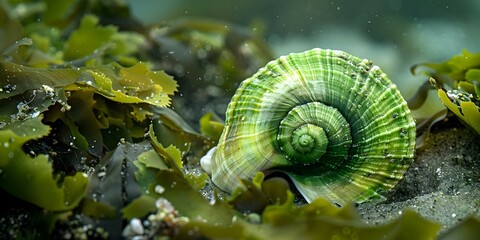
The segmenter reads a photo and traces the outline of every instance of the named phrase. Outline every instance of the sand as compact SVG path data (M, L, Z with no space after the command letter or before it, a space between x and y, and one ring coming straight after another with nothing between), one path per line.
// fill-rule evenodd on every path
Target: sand
M415 161L407 172L402 182L398 184L394 192L384 203L376 204L363 204L358 207L360 213L365 221L372 224L382 224L397 217L407 208L413 209L427 219L437 222L442 225L442 230L446 230L467 217L473 215L480 218L480 138L453 119L437 124L426 141L424 146L416 151Z

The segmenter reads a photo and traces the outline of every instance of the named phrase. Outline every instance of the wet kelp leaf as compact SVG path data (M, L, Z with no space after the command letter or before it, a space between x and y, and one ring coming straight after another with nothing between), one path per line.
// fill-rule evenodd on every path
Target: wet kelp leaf
M11 13L5 9L4 4L0 4L0 35L2 36L0 39L0 56L10 46L15 43L18 39L21 39L21 34L23 30L22 26L19 22L15 20Z
M198 191L192 183L185 178L184 174L169 168L165 168L163 164L150 164L150 168L143 164L147 153L138 157L134 164L139 168L136 174L137 180L143 187L148 186L144 194L125 207L122 211L127 219L136 218L146 218L147 214L164 210L156 208L161 206L156 202L166 200L173 204L174 210L183 218L188 222L192 222L207 223L213 226L226 226L230 225L235 213L226 202L218 200L214 202L208 202ZM163 236L164 232L158 232L158 237ZM149 152L150 157L155 152ZM149 217L149 221L155 221ZM167 218L166 222L171 222ZM150 226L155 223L149 223ZM152 157L158 160L158 158Z
M321 236L322 239L367 239L371 240L382 239L401 239L412 240L435 239L440 228L440 225L426 220L411 210L406 210L399 218L388 224L377 226L368 225L362 222L353 205L347 205L342 208L335 207L325 199L319 199L305 206L298 207L293 204L293 198L281 205L271 205L266 208L263 214L261 223L258 223L246 221L248 218L235 218L231 225L225 226L217 226L203 222L189 222L182 229L177 239L193 238L224 239L295 239L301 237L301 239L317 239Z
M146 151L139 155L136 162L142 163L145 167L152 168L160 170L161 169L169 169L168 165L165 162L155 150L151 149L151 150Z
M120 144L112 151L105 154L97 165L94 172L90 175L89 180L87 197L95 202L108 206L107 209L115 209L112 217L109 213L108 218L103 218L98 220L98 226L103 228L110 232L112 238L117 240L120 235L119 229L122 229L122 214L121 209L126 206L137 198L142 195L143 190L136 180L137 167L133 163L141 154L152 149L149 142L145 142L138 143L127 143ZM89 215L98 215L101 213L90 213ZM102 207L103 211L105 211L105 207Z
M2 106L0 109L0 129L8 123L18 121L23 121L27 119L32 118L39 117L41 113L47 111L49 107L50 107L58 102L66 102L66 98L59 89L56 90L46 85L42 85L39 89L35 89L29 90L21 94L0 100L0 106Z
M154 149L149 149L151 150L146 151L139 155L133 163L138 169L135 173L135 178L140 185L142 189L143 193L147 195L150 194L150 189L153 184L155 184L155 177L159 169L165 170L170 169L165 161Z
M161 71L150 71L145 64L140 63L130 68L125 68L113 63L109 65L82 68L58 69L44 69L32 68L0 60L0 76L3 80L0 84L0 100L20 94L26 91L34 89L39 89L43 86L48 86L52 88L63 88L68 91L92 90L101 95L113 101L124 103L147 103L155 106L162 107L168 106L170 102L170 97L176 90L177 85L173 78Z
M144 112L142 117L132 113L132 109L144 107L149 110L153 107L162 107L170 102L169 94L173 94L176 85L172 78L163 73L159 75L146 69L146 65L140 64L130 68L123 68L117 64L75 69L42 69L32 68L0 60L0 88L0 102L4 104L1 110L0 129L16 122L20 122L44 115L44 122L52 127L54 131L44 138L29 142L26 148L27 153L33 156L39 154L52 153L50 160L61 169L54 169L55 173L72 175L78 171L87 171L106 151L114 149L119 141L137 142L145 138L145 130L148 126L147 118L154 115L152 111ZM157 97L151 98L147 96L147 92ZM162 92L164 86L168 93ZM168 82L163 86L156 85Z
M277 177L272 178L264 181L264 175L262 172L258 172L251 181L240 179L244 187L237 188L230 197L228 201L236 210L245 213L256 213L261 214L266 207L270 205L283 204L293 196L289 189L288 182L284 179Z
M325 199L321 198L314 200L312 203L298 207L293 203L293 198L289 196L288 200L281 204L267 206L262 216L262 221L265 223L270 223L276 225L285 225L293 223L300 220L307 220L310 218L320 217L335 218L339 220L349 220L361 223L360 218L353 205L349 205L339 208L333 205Z
M439 97L443 104L461 120L461 122L480 136L480 109L480 53L471 53L464 49L461 55L454 56L451 59L441 63L430 63L418 64L412 67L412 72L415 73L419 67L427 67L427 71L420 72L431 77L429 81L437 90ZM427 92L427 88L420 88L423 90L418 92L411 102L411 105L416 107L421 105L425 99ZM431 114L434 116L439 114Z
M1 129L1 135L2 150L0 153L4 156L0 160L0 166L5 166L11 163L16 154L15 153L21 151L21 146L27 141L31 139L37 139L49 134L51 128L41 123L41 118L33 118L22 122L17 122Z
M59 2L60 1L50 0L46 0L44 1L43 1L46 5L45 9L44 20L50 23L55 24L63 24L67 23L65 21L68 17L68 16L74 12L75 2L78 2L74 0L67 0Z
M477 240L480 235L480 221L478 218L471 216L473 217L469 217L455 226L448 230L439 237L439 240L455 240L459 239L466 240Z
M113 26L98 26L98 18L94 16L90 15L86 15L81 21L80 26L70 35L69 39L65 42L64 55L64 60L69 60L78 59L84 57L93 53L97 49L108 42L112 36L117 32L117 28Z
M172 77L161 71L150 71L144 63L140 63L128 68L121 67L120 65L112 63L110 65L85 68L78 80L72 84L65 87L65 90L71 90L92 89L103 96L113 101L125 103L148 103L155 106L164 107L170 105L170 99L169 95L173 95L177 87L176 83Z
M183 165L181 151L175 146L171 144L167 147L164 147L164 146L159 140L157 136L154 128L154 124L151 124L150 126L149 133L151 142L152 140L152 145L155 150L164 160L166 164L178 174L182 174L184 172L182 171Z
M462 54L454 56L450 59L444 62L438 63L428 63L418 64L412 67L412 72L416 72L417 68L422 67L427 67L427 71L423 71L422 73L432 77L442 86L449 86L452 88L458 88L458 83L470 80L466 78L466 73L472 69L478 69L480 66L480 53L471 53L465 49Z
M165 188L163 186L156 184L157 173L161 170L175 171L175 173L183 177L188 183L192 191L199 191L205 184L209 178L207 174L204 173L197 176L190 174L184 174L183 171L178 171L177 167L170 168L167 164L172 164L172 160L166 160L154 150L149 150L139 155L134 164L139 170L135 173L135 177L141 186L145 195L151 197L153 196L151 190L153 189L155 194L162 194ZM140 212L145 213L154 208L154 201L149 201L150 205L145 204L142 206L146 209ZM138 217L145 216L138 213L134 216L134 212L128 212L130 217ZM146 198L145 196L141 196L140 198ZM145 199L141 201L146 203ZM125 209L121 211L130 211ZM140 207L139 205L134 208ZM175 185L177 183L171 183Z
M12 58L12 55L15 55L15 53L20 54L24 48L24 46L28 46L33 44L33 43L32 39L28 38L23 38L23 39L15 41L15 43L5 49L4 49L2 53L0 53L0 56L4 58Z
M451 93L446 92L442 89L438 89L438 94L441 100L449 110L453 112L466 126L472 128L480 137L480 108L471 101L460 101L463 99L457 97Z
M80 208L82 213L86 215L95 219L110 218L114 218L116 213L116 209L111 206L107 204L100 202L94 200L90 198L84 198L81 204Z
M391 223L379 226L371 226L361 222L358 218L352 219L345 218L340 214L346 214L342 211L350 212L349 207L345 207L346 209L338 212L338 215L331 216L317 213L322 211L312 207L313 212L302 209L297 210L298 215L290 215L277 216L281 218L280 223L276 222L264 222L264 224L260 225L259 230L250 232L256 233L258 239L294 239L300 235L304 239L318 239L318 235L328 239L368 239L372 240L379 239L403 239L408 240L419 239L434 239L441 225L426 220L413 211L409 210L405 211L402 216ZM282 217L292 217L290 221ZM329 213L329 210L324 211Z
M206 183L210 178L207 173L204 172L199 175L189 174L186 175L186 178L193 190L200 191L206 184Z
M148 214L157 210L155 203L158 197L155 193L156 180L156 175L160 169L171 171L163 159L152 147L150 141L146 140L135 144L126 142L121 144L113 151L108 153L102 158L95 171L90 177L89 191L86 199L88 204L82 205L82 212L86 215L94 218L98 218L96 226L104 228L110 232L110 237L116 239L120 237L122 227L125 219L139 218L144 217Z
M379 226L372 226L361 222L359 217L354 212L354 207L348 206L341 209L331 205L328 201L318 200L302 208L294 207L290 211L286 209L266 209L264 214L269 216L263 218L262 224L257 224L238 219L231 226L215 226L204 223L189 223L182 228L182 232L178 235L178 239L195 236L199 238L204 237L211 239L222 239L226 238L241 239L295 239L301 236L301 239L319 239L319 235L324 239L367 239L371 240L382 239L400 239L413 240L434 239L437 235L440 225L427 221L413 211L408 210L403 213L402 216L391 223Z
M62 87L75 82L80 75L81 71L74 69L44 69L32 68L8 62L0 59L0 79L3 79L0 83L0 99L5 99L9 97L24 93L29 90L40 89L44 86L47 86L51 88Z
M76 207L86 192L86 188L88 181L86 174L79 172L72 176L66 176L62 179L53 175L53 169L46 155L39 155L33 158L26 154L22 149L22 145L29 140L41 138L49 133L51 128L41 123L41 118L33 118L22 122L16 122L0 130L0 142L2 142L2 151L0 151L0 167L3 171L0 175L0 186L9 193L19 198L37 205L47 210L56 211L60 211L72 209Z
M175 92L177 87L175 82L172 77L163 73L163 75L159 74L162 72L151 72L145 64L138 63L133 66L129 68L125 68L121 69L119 74L121 77L120 83L124 86L136 87L140 93L144 92L146 90L150 89L152 85L158 85L162 86L162 91L166 94L172 95ZM149 96L144 96L144 98L147 98Z
M27 66L34 67L49 68L53 66L58 67L64 67L73 66L77 67L86 66L92 66L115 62L119 63L123 66L132 66L139 62L137 58L140 46L145 43L145 37L139 33L123 31L117 31L117 26L112 25L102 26L98 24L99 20L97 16L86 14L83 18L79 16L74 17L68 15L75 15L79 13L76 8L82 8L82 11L91 6L87 3L78 4L79 2L75 0L75 5L65 1L60 4L53 3L53 1L47 1L49 3L39 2L35 5L43 6L44 14L35 14L35 21L28 23L25 27L26 31L14 31L6 26L3 26L9 31L6 35L17 36L13 41L9 39L12 45L17 40L23 37L28 39L34 43L28 48L19 48L15 51L4 52L3 57L11 62ZM65 16L49 13L58 8L62 9L65 8L75 12L59 12ZM64 17L73 17L65 22L59 19ZM68 34L68 40L64 39ZM76 29L72 30L73 27L79 27ZM29 8L27 3L25 9ZM2 25L0 25L0 32L2 29ZM69 25L71 28L64 28ZM97 6L102 4L95 3Z
M154 146L156 146L156 150L162 151L161 148L172 145L179 150L183 161L193 165L195 164L199 164L199 159L206 154L206 152L214 146L216 141L217 141L197 132L189 125L174 111L168 108L150 108L152 113L154 113L154 117L152 120L152 124L149 134L151 139L156 139L157 143L153 142ZM159 142L163 146L159 148ZM152 135L159 136L154 138Z
M157 149L156 151L148 150L138 156L134 164L139 169L135 174L136 179L140 184L144 190L144 194L156 200L161 197L166 199L171 202L178 211L180 215L190 218L190 220L207 221L210 223L224 225L230 223L233 216L231 208L224 201L218 201L213 204L209 203L198 191L196 185L189 181L179 165L178 160L182 161L178 152L174 154L168 153L159 154ZM147 210L154 208L153 201L147 200L147 197L140 197L145 198L142 202L149 202L151 205L145 204L143 212L147 212ZM159 142L155 143L155 134L152 137L152 145L154 149L156 144L163 148ZM134 213L129 213L132 218ZM121 211L129 211L128 208ZM169 151L165 149L160 151ZM175 152L179 150L171 150Z
M182 156L183 156L192 149L198 156L202 156L204 150L214 143L198 133L192 128L176 113L172 110L167 108L155 108L151 110L155 115L155 117L152 122L152 127L151 129L156 136L162 136L157 138L158 141L165 146L174 145L181 151Z
M158 197L163 197L172 203L181 216L184 216L189 218L191 222L203 222L218 226L226 226L231 225L234 213L225 201L217 200L211 204L196 190L191 187L189 183L184 177L173 171L169 170L159 170L155 177L155 185L151 186L150 192L155 194ZM161 186L165 189L161 194L156 194L154 189L157 185Z
M156 210L155 203L156 199L154 197L147 195L141 195L141 196L135 199L128 205L121 210L124 219L130 220L133 218L139 218L147 215L148 213L153 212Z
M217 144L218 140L220 137L224 127L224 123L216 116L215 117L213 113L208 113L206 114L200 118L200 130L203 135L212 140Z
M180 175L184 176L190 184L193 189L198 190L202 189L209 177L205 172L199 175L187 172L186 174L183 169L184 165L183 159L184 161L186 154L198 155L204 152L205 146L209 146L212 142L194 131L190 126L183 121L173 121L177 119L182 119L175 113L168 109L162 109L160 112L158 108L156 113L161 113L161 115L156 117L152 122L149 129L149 134L152 145L156 152L168 167ZM158 169L165 169L160 167L154 167ZM193 151L190 150L193 145Z
M76 106L67 112L68 119L64 118L64 121L70 129L74 136L75 145L97 157L101 157L103 150L103 137L99 126L95 122L96 117L93 109L95 102L93 97L94 93L90 91L76 91L71 93L71 95L68 100L69 106ZM72 122L68 123L69 119Z

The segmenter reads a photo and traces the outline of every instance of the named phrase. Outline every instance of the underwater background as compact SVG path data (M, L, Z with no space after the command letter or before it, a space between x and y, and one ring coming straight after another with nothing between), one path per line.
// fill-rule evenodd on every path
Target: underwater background
M183 18L207 18L240 25L258 34L272 47L276 56L306 50L317 47L343 50L358 56L368 55L370 59L382 66L382 69L394 79L406 79L401 81L397 80L399 84L413 77L403 71L414 64L423 61L434 62L443 61L465 49L474 52L480 51L478 41L480 36L478 15L480 11L480 2L471 0L461 1L433 0L428 1L398 0L358 2L343 0L324 1L300 0L295 2L283 1L256 1L248 0L236 3L229 1L212 0L202 1L163 1L147 0L137 1L131 0L132 13L139 19L148 23L155 23ZM403 87L407 90L412 90L417 86Z
M422 76L414 75L408 70L415 64L426 62L441 62L465 50L472 52L480 51L478 40L480 36L479 26L480 2L472 0L459 1L437 0L422 1L406 0L376 0L365 2L359 2L344 0L299 0L294 2L288 1L256 1L250 0L235 2L217 0L197 1L161 1L149 0L137 1L131 0L132 15L147 23L154 23L189 18L211 19L240 26L251 31L265 41L272 49L275 57L294 52L300 52L316 47L342 50L357 56L368 58L380 66L388 75L407 99L411 97L422 83ZM440 105L433 103L424 106L428 109L441 109ZM415 115L421 117L429 114L416 110Z

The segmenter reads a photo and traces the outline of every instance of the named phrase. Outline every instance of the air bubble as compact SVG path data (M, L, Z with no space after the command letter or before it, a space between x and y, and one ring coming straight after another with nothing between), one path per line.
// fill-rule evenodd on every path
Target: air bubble
M106 172L100 172L97 174L98 178L102 179L103 178L106 176Z
M155 188L155 192L159 194L162 194L165 190L165 188L164 187L160 185L156 185Z

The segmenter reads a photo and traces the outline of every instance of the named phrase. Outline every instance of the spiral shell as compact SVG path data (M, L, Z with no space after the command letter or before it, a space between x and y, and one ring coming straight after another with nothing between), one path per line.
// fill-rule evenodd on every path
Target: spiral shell
M217 147L212 150L211 155L202 158L202 166L209 166L214 184L229 193L240 186L239 178L251 179L257 171L269 172L278 171L286 173L306 200L311 201L321 196L339 205L351 202L361 203L373 198L381 198L400 181L413 160L415 141L415 124L406 103L395 86L379 68L370 61L356 57L341 51L317 49L313 49L305 52L290 54L271 61L254 75L242 82L228 106L225 127Z

